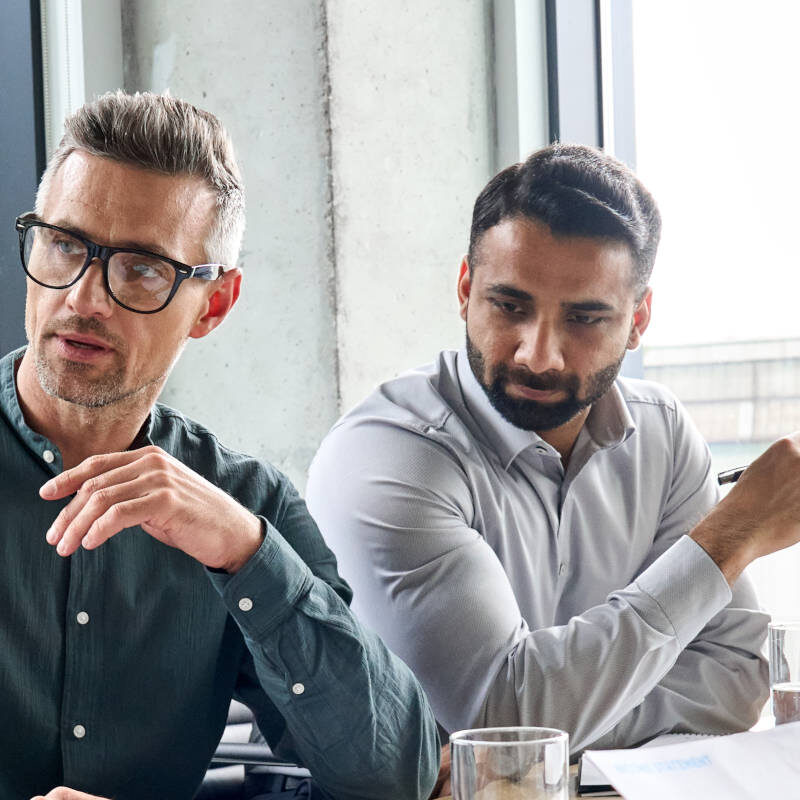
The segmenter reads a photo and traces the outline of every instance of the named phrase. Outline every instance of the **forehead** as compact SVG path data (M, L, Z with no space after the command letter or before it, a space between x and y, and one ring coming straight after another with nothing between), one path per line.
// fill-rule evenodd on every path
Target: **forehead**
M605 294L626 299L634 294L635 265L630 249L625 242L596 237L554 235L547 225L537 220L520 217L504 220L486 231L478 243L476 265L473 276L473 284L484 285L503 283L516 286L536 297L555 293L563 297L599 297Z
M137 244L141 246L154 245L169 249L171 255L177 248L185 258L199 247L201 251L213 219L215 204L213 193L199 177L184 175L170 176L76 150L67 157L53 178L48 194L44 199L42 215L47 222L79 228L83 233L103 244L122 246ZM173 257L183 260L177 253Z

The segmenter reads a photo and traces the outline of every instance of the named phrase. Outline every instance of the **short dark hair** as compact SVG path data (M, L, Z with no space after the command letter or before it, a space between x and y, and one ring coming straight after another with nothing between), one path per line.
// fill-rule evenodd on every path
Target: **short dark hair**
M508 167L492 178L478 196L474 205L468 255L470 271L475 266L477 247L484 233L505 219L522 216L542 221L555 235L598 237L621 241L629 245L634 261L634 283L638 296L643 295L651 275L661 231L661 218L654 199L633 172L623 163L599 150L585 145L555 143L533 153L523 162Z

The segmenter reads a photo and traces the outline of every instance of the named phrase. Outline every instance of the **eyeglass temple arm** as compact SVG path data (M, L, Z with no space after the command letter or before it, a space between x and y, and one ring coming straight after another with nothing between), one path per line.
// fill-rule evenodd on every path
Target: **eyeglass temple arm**
M226 268L224 265L218 264L206 264L193 267L190 277L193 277L211 281L215 280L225 274Z

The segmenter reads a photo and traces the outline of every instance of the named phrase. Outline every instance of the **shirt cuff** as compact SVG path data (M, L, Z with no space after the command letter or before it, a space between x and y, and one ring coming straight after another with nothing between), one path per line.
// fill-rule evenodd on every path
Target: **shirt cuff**
M230 574L207 570L208 576L222 598L230 613L244 632L253 637L263 636L272 632L289 616L298 600L307 594L313 582L313 576L309 568L277 530L264 517L260 517L265 533L264 540L259 548L236 574Z
M667 550L636 579L632 586L643 592L656 604L671 626L681 648L685 648L708 622L731 601L732 595L731 589L719 568L701 546L688 536L684 535Z

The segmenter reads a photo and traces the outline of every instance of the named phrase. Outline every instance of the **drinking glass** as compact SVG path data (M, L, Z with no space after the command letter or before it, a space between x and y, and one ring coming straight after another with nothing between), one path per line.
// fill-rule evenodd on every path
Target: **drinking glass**
M451 761L451 777L453 800L552 800L567 800L569 796L568 785L568 733L557 729L532 727L506 727L466 730L450 735Z
M770 623L768 627L770 684L773 710L776 725L800 720L800 620L789 622Z

